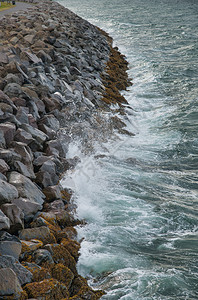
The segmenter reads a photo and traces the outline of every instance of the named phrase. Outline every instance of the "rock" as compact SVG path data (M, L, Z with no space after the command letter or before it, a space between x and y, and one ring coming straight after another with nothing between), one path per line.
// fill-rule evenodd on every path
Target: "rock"
M66 156L66 152L67 150L64 146L62 142L59 140L52 140L46 143L47 148L46 149L46 154L48 155L52 155L59 156L64 158Z
M5 103L0 103L0 110L2 110L2 112L7 113L5 112L13 114L13 110L12 106L9 105Z
M11 144L12 148L14 148L15 152L19 154L21 157L21 161L26 165L33 170L32 162L33 158L33 155L31 150L30 147L25 144L25 143L13 141Z
M54 139L56 136L56 131L55 131L44 124L39 124L38 127L38 129L45 133L49 138L50 139Z
M23 78L22 76L18 74L18 76L15 74L9 73L4 79L6 80L7 84L12 83L16 83L20 85L24 84L23 83Z
M23 94L22 91L21 86L19 84L15 83L10 83L6 85L4 89L4 93L10 97L21 97L19 96Z
M34 298L39 299L39 298L44 299L69 299L69 293L67 287L63 284L54 279L45 279L45 280L38 282L30 283L26 285L25 286L24 288L30 298ZM47 294L47 298L46 296Z
M29 112L29 108L27 107L19 107L17 110L17 112L16 117L18 121L22 124L29 124L28 114Z
M48 226L48 225L47 221L43 218L42 217L38 217L30 224L31 226L31 228L39 227L44 226Z
M0 159L0 172L4 174L5 173L10 169L6 162L2 159Z
M42 118L39 122L39 124L43 124L54 130L54 131L58 131L60 127L60 123L59 123L58 119L56 119L53 115L49 114L51 115L47 115Z
M22 98L17 97L13 97L12 100L14 104L18 107L22 107L20 106L25 107L26 105L26 100Z
M4 134L4 138L6 142L6 144L8 147L10 143L14 140L14 136L16 131L16 126L13 124L8 122L4 122L6 123L0 124L0 132L1 130Z
M4 132L0 131L0 146L1 148L5 148L6 146L6 144L4 136Z
M39 249L34 252L33 257L34 260L37 265L42 265L44 263L50 264L54 263L54 261L51 254L48 250L43 249Z
M14 166L15 170L27 177L33 179L37 178L36 177L33 171L33 168L30 168L25 165L21 162L20 161L16 161L14 164Z
M9 165L13 165L13 163L17 160L21 160L22 158L21 156L12 149L0 149L0 157Z
M23 240L30 240L35 239L40 240L45 244L50 242L48 241L52 241L55 242L55 238L54 241L53 238L51 235L49 228L45 226L42 226L37 228L33 228L23 229L19 234L19 238Z
M0 210L0 230L6 230L10 228L10 221L8 217L1 211L3 210Z
M24 213L24 217L25 221L30 221L38 211L42 209L42 205L31 200L26 198L20 198L12 200L12 203L16 204L22 211Z
M1 231L0 234L0 255L8 255L12 256L17 259L19 259L19 254L20 256L22 246L20 241L17 237L10 234L4 231Z
M28 145L33 141L33 138L31 134L24 130L20 128L18 128L15 134L14 139L16 141L24 143Z
M5 53L1 52L0 53L0 64L7 64L9 62L8 57Z
M45 105L46 112L48 112L48 113L52 111L56 108L55 103L50 99L46 97L43 99L43 101Z
M42 60L36 56L36 55L26 51L25 51L21 53L21 57L26 58L31 62L36 64L38 63L42 63ZM33 41L35 36L33 35L28 35L23 38L31 44L33 44Z
M29 199L32 201L42 205L44 201L45 196L31 180L23 175L16 172L11 172L9 176L9 180L10 184L14 185L17 189L20 197Z
M24 228L23 219L24 219L24 215L22 211L19 207L14 204L3 204L2 206L1 204L1 209L5 215L9 218L10 222L10 232L13 234L18 232L18 230L20 230Z
M40 172L36 173L36 180L37 184L45 188L49 186L51 186L57 184L59 180L59 177L54 173L50 173L46 171L38 171Z
M57 199L61 199L61 194L60 187L57 185L53 186L48 186L48 187L43 189L42 191L46 197L46 201L48 202L52 202L52 201Z
M2 268L0 274L0 295L1 297L6 296L13 296L13 299L19 299L22 292L23 291L20 284L18 279L15 273L12 269L8 268Z
M15 186L12 185L8 183L7 182L0 179L0 205L4 204L5 203L10 203L13 199L18 198L18 192Z
M64 283L68 289L71 287L72 282L74 278L74 275L71 270L62 264L54 264L54 265L51 269L52 277L60 282Z
M25 253L32 252L43 246L43 243L41 241L34 239L33 239L29 241L21 240L22 246L22 253Z
M8 268L12 269L15 273L21 285L27 284L27 283L31 282L32 277L32 273L19 263L19 261L15 258L11 256L7 255L4 255L0 256L0 274L3 268Z
M27 124L24 124L20 127L32 135L32 137L38 141L39 144L40 142L41 146L48 138L48 136L44 133L38 129L34 128L31 126Z

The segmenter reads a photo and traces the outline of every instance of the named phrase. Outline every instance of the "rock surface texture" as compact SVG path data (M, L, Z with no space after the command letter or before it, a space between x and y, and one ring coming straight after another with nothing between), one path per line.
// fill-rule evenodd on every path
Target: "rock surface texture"
M77 157L67 159L69 142L81 139L82 151L89 154L93 149L94 140L100 143L107 141L110 136L120 133L133 135L125 129L126 125L120 117L127 119L125 108L129 108L126 99L118 92L130 85L127 75L127 62L117 49L112 47L112 39L104 32L57 3L49 1L40 1L26 11L15 12L10 16L5 16L1 19L0 46L0 270L0 299L7 299L86 299L95 300L100 298L105 292L95 291L89 287L86 280L78 274L76 267L80 246L74 226L84 223L74 217L73 192L63 188L59 182L64 173L76 167L81 160Z

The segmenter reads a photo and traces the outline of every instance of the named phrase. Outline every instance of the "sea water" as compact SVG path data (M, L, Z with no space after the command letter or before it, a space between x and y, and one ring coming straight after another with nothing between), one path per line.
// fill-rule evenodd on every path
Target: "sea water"
M86 219L88 225L78 228L79 239L83 238L78 268L80 273L88 278L92 287L105 289L106 293L101 299L118 300L147 300L198 299L198 1L194 0L60 0L59 2L87 20L105 30L114 38L114 43L126 56L129 63L129 77L133 77L133 85L123 94L133 108L129 113L128 129L135 133L134 137L122 136L116 141L110 141L101 147L96 144L96 154L105 154L96 159L95 155L87 157L82 155L78 145L70 145L69 156L81 155L81 165L65 179L64 184L74 188L78 207L77 213L80 218Z

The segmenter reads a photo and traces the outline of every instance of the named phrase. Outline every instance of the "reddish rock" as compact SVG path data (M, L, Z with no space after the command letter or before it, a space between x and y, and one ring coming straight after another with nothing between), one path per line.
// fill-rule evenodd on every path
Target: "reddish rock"
M52 201L57 199L61 199L61 194L60 187L57 185L53 186L48 186L48 187L43 189L42 191L45 195L46 197L46 201L48 202L52 202Z

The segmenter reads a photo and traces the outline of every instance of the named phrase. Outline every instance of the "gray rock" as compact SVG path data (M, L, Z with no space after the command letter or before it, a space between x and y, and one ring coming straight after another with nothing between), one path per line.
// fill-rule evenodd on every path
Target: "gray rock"
M24 143L20 142L13 141L11 145L14 149L16 153L18 153L21 157L21 161L29 167L32 168L32 167L31 163L32 165L33 156L32 152L29 146Z
M57 184L59 180L59 177L54 173L49 173L46 171L38 171L40 172L36 173L36 182L40 185L45 188L49 186L51 186Z
M15 257L13 258L19 259L19 256L21 252L21 248L22 248L20 240L15 236L8 233L4 231L1 231L0 234L0 255L9 255Z
M0 230L6 230L10 228L10 221L8 217L0 210Z
M33 141L33 138L31 134L24 130L20 128L18 128L15 134L14 139L16 141L21 142L27 144L27 145Z
M29 124L28 113L29 113L29 109L26 107L19 107L17 111L16 117L19 122L23 124L23 123L28 124Z
M22 211L19 207L14 204L6 203L8 204L5 204L1 205L1 209L4 214L9 218L10 222L10 233L12 233L13 234L18 232L18 230L20 230L24 228L24 222L23 224L24 216L24 215Z
M24 213L24 217L25 221L29 221L29 220L33 219L34 215L40 210L42 209L42 205L31 200L26 198L20 198L12 200L12 203L16 204L22 211Z
M11 172L9 176L9 180L10 184L14 185L17 189L20 197L29 199L32 201L42 205L44 201L45 197L45 196L33 182L28 178L16 172Z
M13 164L16 160L20 160L22 159L21 155L20 155L17 153L12 149L0 149L0 157L9 165L13 165Z
M2 52L0 52L0 63L7 64L9 62L7 54L6 54Z
M43 124L54 130L54 131L58 131L60 127L60 123L59 123L58 119L55 118L54 115L53 115L49 114L51 115L47 115L42 118L39 122L39 124Z
M4 135L4 138L6 142L6 144L8 147L10 143L14 140L14 136L16 131L16 126L13 124L8 122L4 122L6 123L0 124L0 131L2 131Z
M23 83L23 81L22 76L18 76L15 74L10 73L4 78L7 82L7 84L12 83L16 83L20 85L24 84Z
M0 159L0 172L4 174L5 173L9 170L9 167L7 163L2 159Z
M26 240L28 241L33 239L37 239L43 241L45 241L50 238L50 232L49 228L45 226L42 226L40 227L24 229L19 233L19 238L22 240Z
M18 192L15 186L12 185L5 181L0 179L0 205L7 203L10 203L13 199L18 198Z
M8 83L4 89L4 93L10 97L18 97L23 94L22 91L21 86L19 84L15 83L9 83L9 85Z
M16 172L17 171L23 175L29 178L33 179L37 178L36 177L34 173L33 168L31 168L28 166L27 166L21 162L20 161L16 161L14 164L14 168Z
M5 148L6 146L6 144L4 136L4 132L0 131L0 146L1 148Z
M48 138L48 136L44 133L38 129L34 128L31 126L27 124L24 124L20 127L26 131L31 134L33 138L37 140L39 144L40 142L41 146Z
M18 279L21 285L27 284L27 283L31 282L32 278L32 273L27 269L19 263L19 261L15 258L11 256L7 255L4 255L0 256L0 274L3 268L9 268L13 270L17 276Z
M2 268L0 274L0 296L8 296L12 295L13 297L13 299L19 299L22 292L23 291L20 284L15 272L12 269L8 268Z
M24 39L25 41L32 45L34 43L35 35L29 34L25 36ZM29 54L31 54L30 52Z
M45 133L49 138L50 139L54 139L56 136L56 131L55 131L44 124L39 124L38 127L38 129Z
M34 258L35 263L38 265L43 265L41 264L46 263L50 264L54 263L54 261L51 254L48 250L43 249L39 249L35 251L33 256Z

